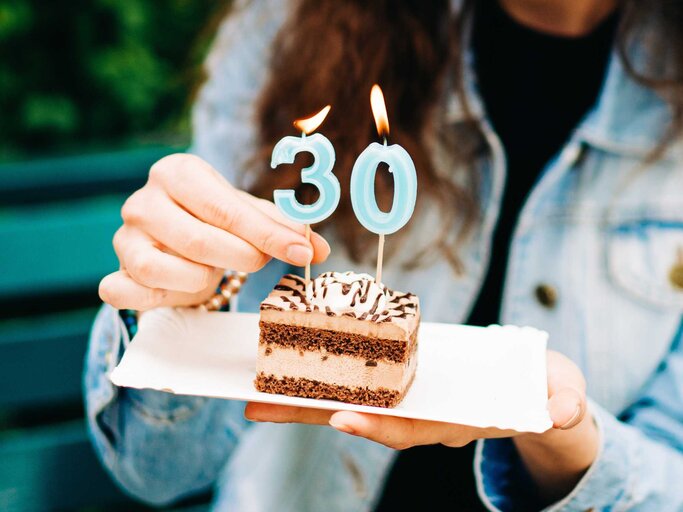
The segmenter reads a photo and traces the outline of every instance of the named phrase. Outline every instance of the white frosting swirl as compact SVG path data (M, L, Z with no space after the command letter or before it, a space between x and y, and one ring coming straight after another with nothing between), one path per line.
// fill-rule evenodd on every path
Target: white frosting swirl
M316 305L323 311L328 307L334 314L354 313L357 317L364 313L372 314L385 312L387 308L387 290L384 285L376 283L373 277L364 273L359 274L352 272L327 272L314 279L310 286L310 305Z

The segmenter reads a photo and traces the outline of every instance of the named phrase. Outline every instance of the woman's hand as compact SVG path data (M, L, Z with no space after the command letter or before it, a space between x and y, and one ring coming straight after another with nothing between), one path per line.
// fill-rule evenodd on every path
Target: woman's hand
M164 157L152 166L147 183L126 201L122 209L123 226L116 232L113 242L121 269L107 276L101 281L99 291L101 299L119 309L133 309L142 311L161 306L188 306L202 303L211 297L225 269L253 272L261 268L273 257L298 266L324 261L330 253L329 245L319 234L312 233L310 243L304 235L304 226L292 223L280 215L273 203L252 196L231 186L220 174L200 158L185 153Z
M585 382L581 371L568 358L556 352L548 351L548 408L554 428L543 434L524 434L492 428L478 428L453 424L344 411L336 412L249 402L245 410L245 418L255 421L266 421L284 423L293 422L324 425L328 424L340 431L372 440L395 449L405 449L413 446L439 443L452 447L461 447L477 439L487 438L514 437L515 443L524 462L545 496L550 500L563 495L570 490L595 459L598 448L598 433L592 419L586 416Z

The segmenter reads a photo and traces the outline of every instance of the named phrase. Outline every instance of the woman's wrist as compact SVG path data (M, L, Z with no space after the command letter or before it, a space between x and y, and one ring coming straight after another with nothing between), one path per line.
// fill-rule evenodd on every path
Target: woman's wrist
M556 501L567 495L573 489L597 458L600 444L600 434L591 414L587 413L581 422L571 429L565 430L554 428L542 434L524 434L513 438L521 459L538 488L540 497L545 501L549 503Z

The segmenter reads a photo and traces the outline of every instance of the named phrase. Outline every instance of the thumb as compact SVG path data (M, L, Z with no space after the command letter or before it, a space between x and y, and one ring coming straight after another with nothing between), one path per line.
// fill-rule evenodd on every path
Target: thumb
M581 371L569 358L557 352L548 351L547 357L548 369L548 393L549 397L547 407L555 429L569 429L579 424L585 414L586 408L585 380Z

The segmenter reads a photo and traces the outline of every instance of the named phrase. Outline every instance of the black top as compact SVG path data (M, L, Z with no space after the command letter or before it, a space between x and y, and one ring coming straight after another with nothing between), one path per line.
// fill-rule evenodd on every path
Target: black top
M503 11L496 0L485 0L478 3L475 14L472 41L478 87L490 121L502 142L507 157L507 181L498 222L494 235L489 268L480 293L468 320L472 325L487 325L498 322L510 240L520 211L527 196L544 168L568 139L572 131L596 101L602 84L614 35L617 16L613 15L584 37L574 38L559 37L536 31L519 24ZM485 510L476 495L472 465L473 445L458 450L437 445L411 449L401 452L390 473L376 512L383 512L413 508L417 510L440 510L440 504L449 503L449 509L466 511Z

